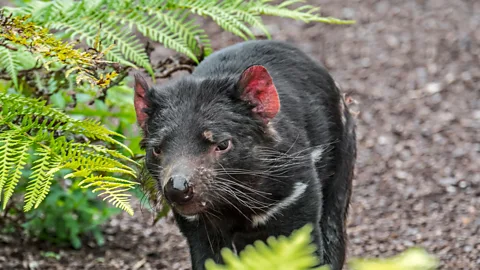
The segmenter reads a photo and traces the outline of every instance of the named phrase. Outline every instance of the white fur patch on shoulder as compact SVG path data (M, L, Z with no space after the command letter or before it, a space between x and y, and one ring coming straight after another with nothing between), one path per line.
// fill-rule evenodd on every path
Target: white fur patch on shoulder
M255 227L266 224L271 218L277 214L283 209L289 206L299 199L303 194L307 188L307 184L299 182L300 183L295 183L293 192L288 197L281 201L270 209L265 213L260 215L256 215L252 216L252 226Z
M324 153L325 148L323 147L317 147L316 149L311 152L311 158L314 163L318 162L321 158L323 153Z

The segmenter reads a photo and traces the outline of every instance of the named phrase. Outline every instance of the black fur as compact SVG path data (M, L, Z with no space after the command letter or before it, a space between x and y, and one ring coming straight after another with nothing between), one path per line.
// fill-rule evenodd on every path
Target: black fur
M197 195L208 204L197 220L188 220L174 210L176 221L188 241L194 270L204 269L204 262L208 257L222 263L219 252L222 247L234 248L239 251L257 239L264 240L269 236L286 235L308 223L314 224L314 238L321 264L331 264L334 270L342 269L344 263L346 248L346 232L345 227L350 197L356 150L354 123L333 80L326 70L299 50L285 43L273 41L248 41L226 48L207 57L195 70L193 74L147 91L149 105L144 144L147 151L147 168L160 184L164 181L164 169L178 159L185 158L206 173L195 173L194 180L202 193ZM267 126L252 114L252 106L240 99L241 90L237 85L242 71L253 65L263 65L272 77L280 98L281 110ZM273 207L291 194L296 183L307 183L306 190L299 199L279 212L264 225L252 226L252 217ZM231 138L234 148L218 160L213 160L207 153L211 143L201 136L205 130L211 131L215 142ZM322 151L320 159L316 162L311 161L311 152ZM158 158L152 154L154 150L162 153ZM233 190L237 196L225 189Z

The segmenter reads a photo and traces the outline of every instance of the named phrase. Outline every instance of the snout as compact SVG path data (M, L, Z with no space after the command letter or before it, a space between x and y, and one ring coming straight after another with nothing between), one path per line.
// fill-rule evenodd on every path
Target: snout
M161 181L163 194L174 211L184 216L196 215L205 211L208 206L207 199L208 190L207 183L211 179L207 178L212 176L203 166L199 166L195 159L191 158L176 158L173 164L165 166L163 177L165 177L163 181Z
M164 187L164 193L167 200L171 202L179 205L183 205L189 202L194 196L193 190L192 186L186 177L182 175L175 175L171 176Z

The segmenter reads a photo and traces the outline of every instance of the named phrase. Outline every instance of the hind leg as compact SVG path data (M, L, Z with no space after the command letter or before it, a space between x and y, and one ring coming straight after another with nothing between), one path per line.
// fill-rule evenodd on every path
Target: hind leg
M324 246L323 255L325 264L330 264L333 270L341 270L345 262L347 237L346 230L346 220L351 190L349 186L345 185L349 180L345 180L343 186L335 185L326 188L325 193L329 195L324 200L324 207L320 224ZM336 181L340 181L340 179L335 179Z
M324 181L322 190L323 200L323 211L320 222L324 247L323 251L325 263L330 264L333 270L338 270L342 269L345 261L347 240L346 223L351 194L354 165L356 157L355 135L353 131L347 133L342 141L337 144L336 163L335 175Z

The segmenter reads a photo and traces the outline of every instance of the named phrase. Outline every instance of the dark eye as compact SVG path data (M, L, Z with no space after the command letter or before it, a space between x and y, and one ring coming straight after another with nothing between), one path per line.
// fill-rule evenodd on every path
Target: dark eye
M231 144L231 140L227 140L223 141L217 144L217 145L215 149L216 152L224 152L228 151L231 147L232 143Z
M154 147L152 151L153 155L156 157L158 157L161 153L161 148L157 146L158 147Z

